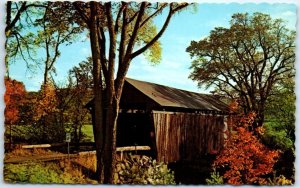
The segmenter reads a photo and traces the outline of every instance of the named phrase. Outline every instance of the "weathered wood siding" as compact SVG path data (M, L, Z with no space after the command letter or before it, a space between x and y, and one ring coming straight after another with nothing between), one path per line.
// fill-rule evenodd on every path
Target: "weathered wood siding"
M160 161L171 162L181 160L194 160L201 157L201 155L212 152L220 150L223 146L224 140L224 116L212 115L208 115L188 113L178 113L162 112L154 111L153 114L157 152L157 159Z

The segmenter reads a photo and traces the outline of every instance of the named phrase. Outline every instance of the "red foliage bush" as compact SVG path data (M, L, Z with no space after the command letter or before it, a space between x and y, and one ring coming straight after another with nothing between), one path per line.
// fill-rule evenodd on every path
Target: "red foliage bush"
M262 132L261 127L253 131L249 131L249 129L253 124L255 117L255 113L251 113L241 118L240 123L232 125L232 131L225 142L225 147L219 154L214 162L214 165L216 168L225 170L224 177L225 182L236 185L247 184L267 184L267 180L266 175L270 174L276 161L280 152L271 150L262 144L256 136Z
M5 78L5 81L6 91L4 95L4 100L6 105L5 112L5 124L11 125L12 124L16 123L19 119L19 108L21 104L24 99L26 92L25 88L22 82L18 82L18 81L7 78Z

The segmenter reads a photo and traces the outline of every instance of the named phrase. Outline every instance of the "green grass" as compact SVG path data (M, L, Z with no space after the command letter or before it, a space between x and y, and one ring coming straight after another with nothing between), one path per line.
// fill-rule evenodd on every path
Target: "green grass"
M87 125L83 125L82 130L82 131L86 136L88 138L84 139L89 142L94 142L93 128L91 124L85 124Z
M13 138L17 138L17 137L23 140L27 140L29 138L28 136L29 134L27 133L31 130L29 129L33 129L31 125L10 125L12 126L11 135ZM11 127L7 126L5 128L5 142L9 142L10 128Z
M45 184L45 183L74 184L89 184L93 183L94 184L98 182L92 180L84 174L82 170L76 165L72 162L68 161L60 161L58 162L37 162L33 163L15 164L6 164L4 167L4 181L8 183L41 183Z
M12 131L12 136L14 139L15 141L15 138L19 138L21 140L29 140L31 134L28 134L35 128L31 125L11 125L13 126ZM85 136L84 141L87 142L94 142L94 140L93 129L92 124L84 124L82 128L82 132ZM5 132L5 141L8 142L9 142L9 136L10 132L9 127L6 127ZM68 128L66 128L67 131ZM65 126L67 127L69 126Z

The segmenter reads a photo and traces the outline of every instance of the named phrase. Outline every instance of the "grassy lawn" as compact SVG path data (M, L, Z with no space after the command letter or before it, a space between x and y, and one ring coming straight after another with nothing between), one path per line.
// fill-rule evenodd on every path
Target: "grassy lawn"
M82 132L86 135L86 139L85 140L89 142L94 142L93 128L91 124L85 124L87 125L83 125L82 130Z
M17 139L24 140L30 139L29 135L33 134L31 133L34 128L33 126L29 125L12 125L12 136L14 141L17 137ZM94 142L94 140L93 129L92 124L84 124L82 128L82 133L85 135L84 142ZM10 131L8 126L5 130L5 136L6 134L5 141L9 143L9 139Z
M97 181L93 180L93 174L95 173L95 169L92 169L95 164L95 160L92 160L85 157L81 157L77 159L67 160L62 160L51 162L35 162L19 164L5 164L4 169L4 181L8 183L39 183L46 184L44 183L73 184L97 184Z

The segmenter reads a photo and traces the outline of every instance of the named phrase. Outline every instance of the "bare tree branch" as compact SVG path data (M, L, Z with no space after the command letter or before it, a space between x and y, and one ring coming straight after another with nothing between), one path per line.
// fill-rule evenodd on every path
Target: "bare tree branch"
M140 25L140 27L142 27L151 19L156 16L160 13L161 13L163 9L167 6L167 3L163 3L159 9L157 6L157 10L152 14L145 19Z
M90 20L87 15L86 15L84 10L79 6L78 2L74 2L73 5L82 19L83 19L87 26L90 27Z
M166 29L174 13L188 6L187 2L181 5L180 5L174 9L173 10L173 5L171 2L170 7L169 13L162 28L161 29L153 39L148 43L147 44L131 54L130 57L132 59L144 52L158 40L162 35Z

